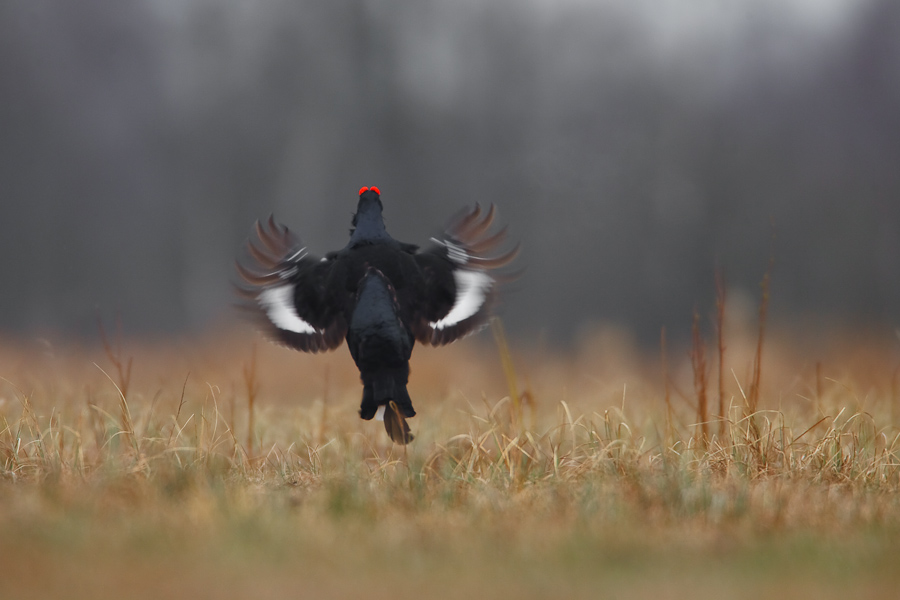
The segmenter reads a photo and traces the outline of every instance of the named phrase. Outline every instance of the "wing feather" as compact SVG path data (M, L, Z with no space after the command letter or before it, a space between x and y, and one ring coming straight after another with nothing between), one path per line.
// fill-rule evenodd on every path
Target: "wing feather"
M474 208L453 220L440 239L434 239L431 246L415 255L425 279L422 315L412 325L418 342L434 345L444 345L477 331L486 324L496 300L498 277L489 271L507 266L519 253L518 244L509 251L495 254L506 239L506 227L489 235L496 213L493 203L485 214L477 203Z
M274 341L301 351L315 352L333 349L341 344L346 335L347 325L343 310L343 297L330 291L328 278L335 260L334 256L320 259L310 256L293 233L270 216L265 222L257 221L254 228L256 236L246 243L246 257L235 264L237 272L242 281L234 287L242 300L240 307L255 320Z

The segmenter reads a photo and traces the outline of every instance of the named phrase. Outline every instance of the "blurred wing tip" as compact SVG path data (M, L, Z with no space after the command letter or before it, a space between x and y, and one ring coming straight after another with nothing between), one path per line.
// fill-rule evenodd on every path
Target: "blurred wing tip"
M244 265L239 261L235 261L235 268L238 274L245 282L256 287L261 287L270 285L280 280L279 274L271 272L258 272Z
M520 250L519 243L515 247L503 254L495 257L489 257L473 256L468 259L471 265L480 269L488 269L492 270L507 266L518 256Z
M508 226L505 226L495 233L481 240L474 242L469 245L469 250L475 254L483 254L490 251L501 244L506 238L508 230Z
M267 244L265 240L261 240L266 247L268 251L258 248L251 239L246 245L248 252L256 261L261 267L268 269L273 269L279 261L279 257L273 256L270 252L274 250Z

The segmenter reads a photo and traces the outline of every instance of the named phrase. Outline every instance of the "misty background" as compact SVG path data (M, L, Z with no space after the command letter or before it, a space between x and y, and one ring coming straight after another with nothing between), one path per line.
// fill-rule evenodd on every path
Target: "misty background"
M424 244L462 205L497 203L513 237L523 243L524 276L506 291L501 309L508 330L519 336L570 342L593 323L615 323L651 344L665 325L674 337L689 330L694 306L706 315L714 301L713 270L723 269L732 295L755 304L770 255L774 255L771 313L783 322L857 324L891 331L900 324L900 4L894 0L814 0L730 2L539 0L454 1L142 0L133 2L0 0L0 333L96 336L97 320L120 316L126 333L157 334L200 332L230 324L232 264L254 221L273 212L319 254L344 246L359 187L380 186L389 230L397 239Z

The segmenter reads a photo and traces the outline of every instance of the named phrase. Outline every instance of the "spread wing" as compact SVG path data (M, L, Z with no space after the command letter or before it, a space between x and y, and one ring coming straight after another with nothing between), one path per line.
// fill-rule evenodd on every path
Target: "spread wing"
M498 278L489 271L508 265L518 255L518 244L506 253L495 254L507 236L505 227L494 234L488 234L497 211L493 204L485 214L477 204L474 209L451 222L440 239L433 239L431 246L414 256L424 275L425 283L422 316L412 325L417 340L424 344L445 345L476 331L486 324L496 297Z
M246 245L247 256L236 262L236 268L243 281L235 286L243 301L240 306L255 320L274 341L295 349L310 352L330 350L339 347L347 333L347 324L343 307L346 299L332 291L328 281L335 262L334 256L321 259L310 256L293 233L271 217L264 223L256 222L255 230L257 241L251 238Z

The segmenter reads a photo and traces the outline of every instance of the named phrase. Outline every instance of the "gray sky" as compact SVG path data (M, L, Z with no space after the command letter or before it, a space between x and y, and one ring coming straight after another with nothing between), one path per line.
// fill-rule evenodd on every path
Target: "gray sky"
M664 324L677 335L686 332L694 306L707 313L713 300L713 270L720 265L735 292L752 297L774 251L773 313L785 321L864 324L890 331L900 323L900 7L891 1L810 0L750 2L415 2L245 2L150 0L114 5L96 0L71 2L0 2L0 274L0 331L95 335L95 320L119 314L127 331L154 334L202 330L229 317L231 263L254 220L273 211L319 253L344 245L358 187L377 184L383 191L389 228L396 237L423 244L463 204L495 202L524 249L525 276L508 290L502 308L509 328L518 334L570 341L591 322L613 322L652 342Z

